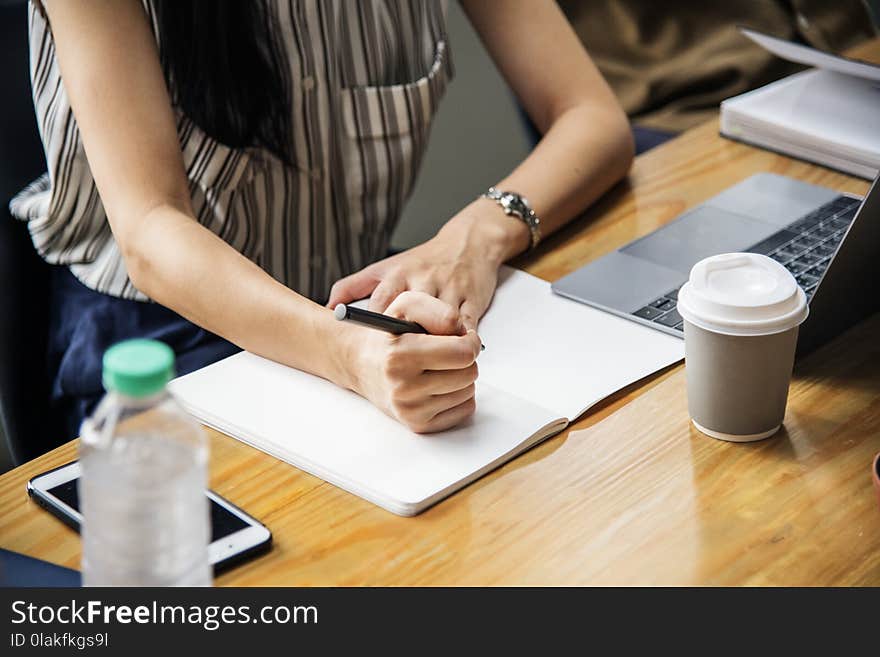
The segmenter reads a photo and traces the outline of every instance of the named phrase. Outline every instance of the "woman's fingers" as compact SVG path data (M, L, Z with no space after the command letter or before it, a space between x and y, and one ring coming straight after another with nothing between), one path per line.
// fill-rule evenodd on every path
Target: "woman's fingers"
M472 385L477 379L479 374L477 364L473 363L465 368L434 371L425 371L417 375L406 388L400 391L399 398L404 401L419 401L431 396L439 396L458 391Z
M478 370L475 360L480 351L481 343L475 331L466 331L459 318L458 309L422 292L404 291L392 301L386 311L390 315L419 323L429 334L413 333L385 337L379 341L384 351L381 362L372 372L379 375L377 397L382 399L381 407L416 432L438 431L449 427L473 412L475 386ZM378 286L376 292L382 292Z
M365 298L372 293L380 281L379 277L367 269L365 269L339 280L332 286L329 297L328 303L328 307L333 308L340 303L348 303Z
M407 289L411 291L423 293L432 297L439 298L437 285L432 277L421 277L408 279Z
M407 283L402 275L391 272L385 275L372 292L369 303L369 311L384 313L397 297L407 289Z
M432 296L422 292L407 291L398 295L386 309L387 314L418 323L431 335L462 335L465 331L460 321L457 307L453 307Z
M418 431L429 424L434 417L473 398L475 394L475 386L472 384L462 389L442 395L430 396L416 402L396 401L394 407L395 413L409 423L411 427Z
M478 379L479 375L478 364L475 362L465 368L455 370L427 371L422 375L420 384L425 387L423 389L426 394L436 395L440 395L456 391L471 385Z
M486 310L487 304L480 304L472 299L465 299L461 305L459 313L462 324L468 329L476 330L480 319L482 315Z
M495 278L476 280L453 280L440 289L438 297L459 310L460 318L466 328L476 329L480 318L485 312L493 295L496 282Z
M418 433L428 433L446 430L459 424L474 414L476 407L475 397L472 397L455 406L437 414L423 425L412 429Z
M451 285L446 285L438 289L440 290L434 295L452 307L458 309L467 298L466 290L461 289L457 286Z
M401 370L420 373L429 370L457 370L466 368L474 363L481 350L480 340L473 330L462 336L447 336L408 334L400 336L398 346L390 357L393 365L400 366Z

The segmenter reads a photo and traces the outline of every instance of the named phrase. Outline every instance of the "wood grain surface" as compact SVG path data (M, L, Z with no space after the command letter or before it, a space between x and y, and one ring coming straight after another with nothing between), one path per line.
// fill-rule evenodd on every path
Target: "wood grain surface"
M215 431L211 431L211 487L269 525L276 541L271 553L219 577L220 585L474 585L515 584L880 585L880 513L871 486L870 463L880 444L880 318L877 314L802 361L796 369L783 433L760 443L731 445L698 434L688 423L683 366L674 366L612 396L567 430L415 518L398 517ZM515 264L547 280L554 280L597 257L657 228L683 211L756 172L768 171L863 195L869 186L865 181L720 138L713 120L638 158L630 175L579 220L545 242L535 256ZM81 555L78 536L29 500L24 487L30 477L76 457L73 441L0 477L0 546L75 568ZM870 42L852 54L880 62L880 41Z

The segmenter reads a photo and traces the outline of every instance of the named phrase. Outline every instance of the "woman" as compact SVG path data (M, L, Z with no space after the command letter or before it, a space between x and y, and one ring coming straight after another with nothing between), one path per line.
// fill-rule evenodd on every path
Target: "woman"
M29 223L35 246L49 263L64 265L55 272L50 360L56 370L54 395L75 428L100 395L100 353L113 342L133 335L159 337L176 349L180 371L191 371L240 347L352 389L417 432L451 428L474 412L478 322L493 296L499 265L567 222L627 172L633 153L626 116L552 0L463 0L462 5L500 69L544 136L530 156L496 187L528 198L541 226L507 215L497 200L482 196L453 216L430 241L386 259L390 234L413 184L434 111L452 71L445 26L445 3L423 0L248 2L117 1L110 4L46 0L31 11L32 83L50 173L13 200L12 212ZM370 297L370 308L421 323L431 334L394 336L336 321L325 306Z

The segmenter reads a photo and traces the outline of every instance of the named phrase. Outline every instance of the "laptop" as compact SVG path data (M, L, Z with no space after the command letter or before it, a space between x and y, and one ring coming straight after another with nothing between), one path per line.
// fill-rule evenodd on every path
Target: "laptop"
M678 290L687 281L691 267L702 258L725 252L752 252L766 255L784 264L807 294L811 313L800 329L797 354L804 355L880 308L880 176L874 181L865 199L775 174L765 173L754 175L683 214L665 226L585 266L552 284L552 290L558 294L683 339L682 319L676 308Z

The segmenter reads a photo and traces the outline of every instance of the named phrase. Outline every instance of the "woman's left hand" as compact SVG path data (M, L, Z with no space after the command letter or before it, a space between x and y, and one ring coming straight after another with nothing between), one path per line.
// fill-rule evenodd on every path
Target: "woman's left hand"
M496 286L499 266L506 260L527 247L529 238L527 226L515 218L504 215L493 201L480 198L444 225L437 235L421 245L377 262L335 283L331 290L328 306L333 307L339 303L347 303L370 296L369 310L382 313L400 293L409 290L425 292L444 301L459 310L462 321L466 327L476 329L479 320L489 306Z

